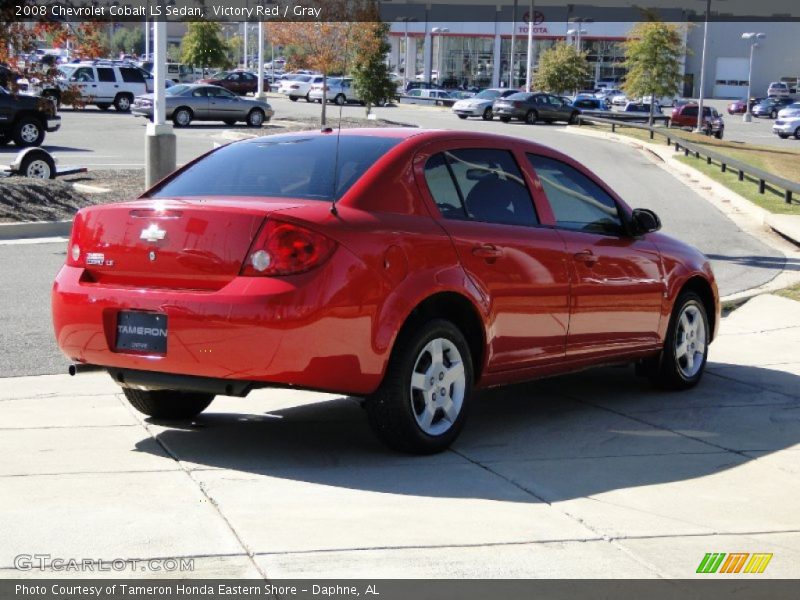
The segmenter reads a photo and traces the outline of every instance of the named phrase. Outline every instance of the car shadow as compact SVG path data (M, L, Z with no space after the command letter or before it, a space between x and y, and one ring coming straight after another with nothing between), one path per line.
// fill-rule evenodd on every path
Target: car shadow
M707 258L713 261L722 261L744 266L756 268L773 269L792 271L800 271L800 260L789 258L782 256L743 256L712 254L706 254Z
M217 469L367 491L424 496L509 500L508 477L533 494L513 496L512 500L530 502L567 500L615 490L700 478L737 467L761 454L774 452L800 443L800 376L767 368L710 363L710 370L697 388L681 392L656 391L647 381L633 376L632 368L604 368L527 384L484 391L476 396L467 427L451 450L438 455L419 457L398 454L386 449L373 437L358 399L345 397L310 403L283 402L283 408L251 413L207 412L191 422L165 424L149 419L159 443L190 469ZM136 444L138 452L156 452L149 437ZM468 484L464 483L464 469L471 469ZM217 399L216 408L223 408L226 399ZM254 398L252 404L264 406L267 402ZM486 477L486 470L503 478ZM758 388L745 382L759 382Z

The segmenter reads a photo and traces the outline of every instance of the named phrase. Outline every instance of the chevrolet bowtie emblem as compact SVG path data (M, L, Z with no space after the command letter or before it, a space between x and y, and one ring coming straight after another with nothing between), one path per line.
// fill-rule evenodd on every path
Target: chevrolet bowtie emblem
M154 223L149 225L147 228L143 229L140 235L140 239L145 240L149 242L154 242L159 241L164 239L166 235L166 231L160 228Z

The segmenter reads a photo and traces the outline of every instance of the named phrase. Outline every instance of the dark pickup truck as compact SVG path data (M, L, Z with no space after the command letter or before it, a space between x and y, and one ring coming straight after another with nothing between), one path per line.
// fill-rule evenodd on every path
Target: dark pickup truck
M60 128L61 120L56 114L56 107L54 102L49 99L21 94L17 95L10 93L0 86L0 146L4 146L12 141L19 147L39 146L44 142L45 132L54 132Z

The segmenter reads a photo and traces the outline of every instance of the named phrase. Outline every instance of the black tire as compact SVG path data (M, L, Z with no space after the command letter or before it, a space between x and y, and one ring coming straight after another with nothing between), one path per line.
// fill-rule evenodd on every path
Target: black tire
M654 367L650 377L653 384L660 388L676 390L692 388L700 381L705 369L710 338L710 330L707 312L702 300L695 292L685 291L679 295L673 309L663 348L657 363ZM687 344L690 352L700 341L704 345L701 353L692 353L692 362L688 363L685 356L680 349L682 345ZM690 336L681 318L687 310L693 317L687 317L687 322L696 327L695 333ZM698 354L702 354L700 366L694 367L694 361L698 359ZM698 331L702 330L702 340Z
M776 110L772 110L770 114L770 118L772 119L776 119L777 117L777 112Z
M198 415L210 405L215 396L211 394L165 390L150 391L127 388L123 388L123 392L131 405L138 411L148 416L160 419L189 419Z
M228 119L223 121L226 125L231 126L235 125L237 121L233 119Z
M294 96L289 96L290 101L295 102L299 99L298 98Z
M311 103L312 101L310 97L310 92L305 95L305 99L307 103Z
M32 117L27 117L23 116L15 124L13 128L12 137L16 145L22 147L40 146L45 137L45 130L40 121Z
M20 163L19 174L26 178L37 179L55 179L56 175L56 165L54 160L50 154L42 150L38 149L28 152Z
M509 119L511 118L506 116L502 116L498 118L500 119L500 121L504 123L509 123L511 119Z
M107 111L111 107L111 103L99 103L96 105L99 110L103 111Z
M531 110L526 113L524 120L526 124L533 125L537 122L538 117L536 111L532 110Z
M248 113L246 121L248 127L258 128L262 126L265 120L265 116L263 111L257 108L254 108Z
M366 400L365 406L370 424L377 437L389 447L402 452L417 454L431 454L445 450L459 435L467 417L473 378L472 360L466 340L460 330L451 322L441 319L434 319L402 335L396 343L380 388ZM429 364L422 381L427 385L429 375L431 376L429 390L411 390L412 375L419 378L422 372L416 370L433 356L426 348L439 339L442 359L438 375L429 372L438 370L435 364ZM447 409L443 406L430 409L429 402L437 402L437 393L439 402L446 397L456 416L447 417ZM459 381L449 385L443 374L458 365L463 369L460 374L453 370ZM427 426L432 431L425 431L419 420L429 414L431 419ZM442 396L436 385L442 385L448 391ZM460 359L453 361L453 348Z
M129 94L118 94L114 100L114 106L117 111L120 112L126 113L130 111L133 101L133 97Z
M786 139L790 136L787 134L778 134L778 137L781 139ZM799 132L800 130L800 129L798 130ZM796 134L797 136L797 131ZM800 139L799 137L798 139Z
M465 120L467 119L467 115L463 115L459 114L460 115L457 115L460 119Z
M572 112L568 120L568 125L573 125L577 123L578 121L578 112Z
M484 111L482 115L482 119L485 121L489 121L493 120L494 115L491 107L487 107Z
M185 127L189 126L193 118L193 114L191 110L187 107L178 107L173 113L172 118L173 122L176 127Z
M719 140L723 139L723 130L718 130L714 135L715 138Z
M799 127L795 130L794 135L795 139L796 139L800 140L800 127Z
M346 97L342 94L337 94L334 99L334 103L339 106L343 106L346 102Z

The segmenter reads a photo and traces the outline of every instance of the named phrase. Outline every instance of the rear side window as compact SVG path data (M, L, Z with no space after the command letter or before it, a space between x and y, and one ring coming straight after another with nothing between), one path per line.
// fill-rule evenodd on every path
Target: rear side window
M696 106L688 106L683 108L682 115L685 116L690 116L697 117L698 113L698 107Z
M337 159L337 135L275 135L229 145L219 149L182 171L171 180L153 191L152 197L250 196L327 200L338 199L382 156L402 140L396 138L349 135L341 136Z
M133 83L144 83L145 81L144 77L141 71L137 69L127 68L120 68L120 73L124 82Z
M538 223L531 198L519 169L510 151L496 149L456 149L432 156L425 165L425 178L432 196L443 217L451 219L466 219L492 223L532 226Z
M103 82L115 82L116 80L113 68L97 68L98 81Z
M619 235L623 233L623 228L616 203L599 185L572 167L560 161L540 156L528 154L528 159L539 177L558 226L565 229L610 235Z

